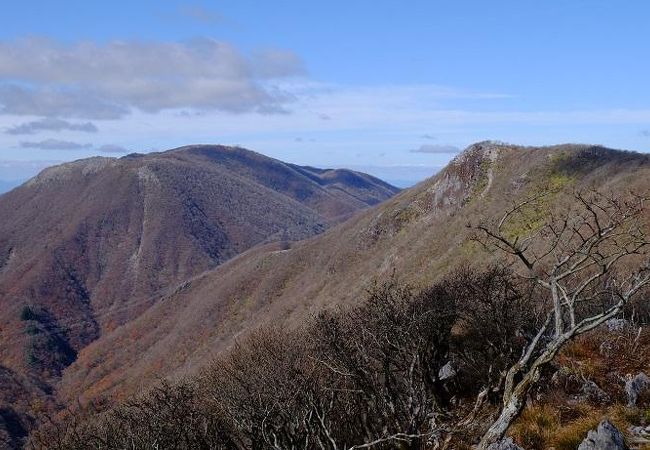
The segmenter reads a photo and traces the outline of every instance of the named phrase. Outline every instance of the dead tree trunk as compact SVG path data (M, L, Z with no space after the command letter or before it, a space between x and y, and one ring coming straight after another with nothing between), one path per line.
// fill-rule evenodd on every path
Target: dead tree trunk
M481 224L476 227L478 233L475 239L487 247L502 251L523 269L519 275L537 284L548 296L547 316L537 333L526 345L519 360L506 371L499 415L484 434L478 446L478 450L484 450L504 436L509 426L521 412L527 394L539 378L541 369L552 361L565 344L577 336L593 329L620 313L633 296L650 284L650 265L646 258L650 240L647 236L643 215L645 198L634 196L624 199L592 191L587 193L575 193L577 208L557 216L549 211L540 212L542 196L529 199L508 210L496 224ZM532 211L536 214L546 213L550 219L527 235L518 235L509 228L512 222L525 216Z

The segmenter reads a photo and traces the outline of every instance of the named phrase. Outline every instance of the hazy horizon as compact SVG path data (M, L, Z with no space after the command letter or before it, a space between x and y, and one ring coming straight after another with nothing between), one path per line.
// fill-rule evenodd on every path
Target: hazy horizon
M650 67L644 29L650 5L639 1L618 4L602 1L547 2L533 5L514 1L408 2L331 2L307 5L294 1L264 5L248 1L192 2L84 3L70 0L59 2L32 1L5 5L3 12L6 22L0 32L0 182L13 184L30 177L46 166L95 155L120 156L129 153L167 149L198 142L241 146L284 161L304 165L362 170L405 188L434 173L471 142L493 139L522 145L584 143L645 152L650 151L650 98L645 78Z

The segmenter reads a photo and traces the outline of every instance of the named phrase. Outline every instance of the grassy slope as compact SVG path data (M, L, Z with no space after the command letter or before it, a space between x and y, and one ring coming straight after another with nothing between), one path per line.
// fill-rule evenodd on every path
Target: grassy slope
M457 265L490 261L490 256L468 240L469 231L465 225L500 213L514 201L548 188L569 190L594 186L604 190L646 189L650 168L648 156L593 147L569 145L543 148L521 148L483 143L473 146L436 176L376 207L314 238L294 244L289 251L281 251L273 246L256 247L213 271L207 272L170 291L137 320L116 330L83 350L78 360L67 370L62 387L63 399L82 391L86 397L109 393L118 397L135 391L166 375L179 376L193 372L242 334L262 323L275 322L291 326L318 309L357 301L373 280L387 277L394 272L402 279L417 285L428 284ZM569 205L565 196L558 194L550 198L549 205L561 209Z

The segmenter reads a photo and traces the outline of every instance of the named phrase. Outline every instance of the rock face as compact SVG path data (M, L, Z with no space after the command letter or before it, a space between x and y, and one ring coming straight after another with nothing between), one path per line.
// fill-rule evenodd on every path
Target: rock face
M457 371L454 367L451 362L447 362L439 371L438 376L440 380L446 380L455 377L457 373Z
M621 318L612 318L607 321L606 324L607 327L610 332L619 332L623 331L629 326L629 322L625 319Z
M631 426L628 430L633 437L632 442L641 444L650 444L650 425L644 427L642 426Z
M650 388L650 379L643 371L634 377L629 377L626 381L625 389L628 399L628 407L634 407L636 404L638 398L642 393Z
M598 386L594 381L588 380L583 385L581 390L582 394L581 399L591 401L597 403L609 403L610 399L609 395Z
M582 442L578 448L578 450L627 450L629 449L621 432L607 420L603 420L596 430L589 431L586 439Z
M498 442L491 444L488 448L488 450L524 450L513 442L512 438L508 437Z

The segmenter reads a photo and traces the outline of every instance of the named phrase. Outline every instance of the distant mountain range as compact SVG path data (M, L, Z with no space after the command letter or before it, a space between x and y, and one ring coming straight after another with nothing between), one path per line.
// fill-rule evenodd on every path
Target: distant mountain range
M180 283L217 266L256 245L277 241L288 243L318 234L362 209L378 203L397 193L398 189L368 175L347 170L328 170L287 164L241 148L217 146L191 146L160 153L129 155L122 158L91 158L48 168L18 188L0 197L0 378L4 372L7 386L0 390L0 401L23 391L47 397L66 367L75 360L87 345L134 320Z

